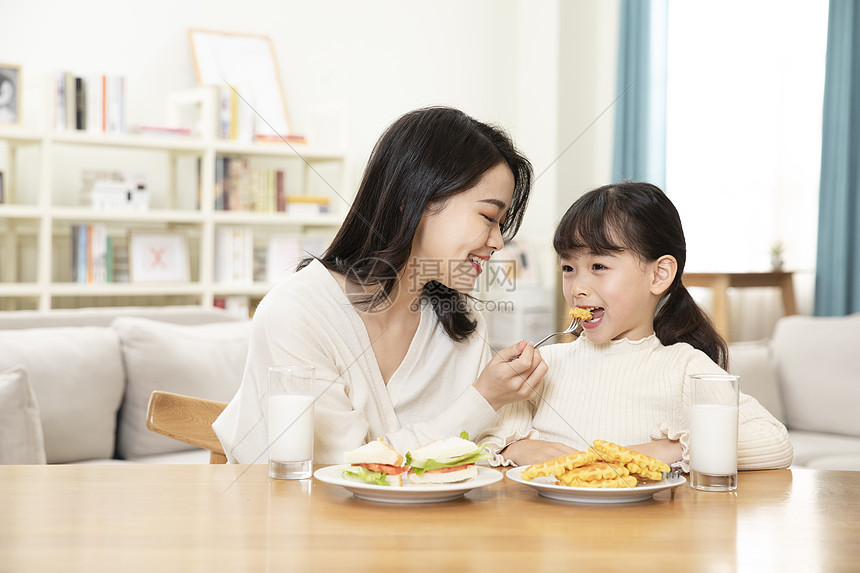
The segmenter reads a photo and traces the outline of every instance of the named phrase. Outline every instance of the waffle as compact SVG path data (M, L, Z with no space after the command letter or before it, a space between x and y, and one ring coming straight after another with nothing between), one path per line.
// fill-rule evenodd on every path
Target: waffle
M670 472L669 466L657 459L605 440L595 440L592 447L587 450L553 458L530 466L521 472L521 478L528 481L538 477L553 476L559 485L574 487L609 488L635 487L640 479L659 481L663 479L663 472Z
M557 477L568 471L575 469L595 461L599 458L596 453L592 451L582 451L553 458L530 466L521 472L521 478L527 481L538 477L547 476L552 476Z
M561 485L573 485L574 482L589 482L606 480L629 476L630 472L624 467L616 464L612 464L605 462L593 462L567 471L556 477Z
M592 314L589 310L579 307L572 307L569 312L569 318L576 318L582 320L592 320Z
M602 440L594 440L592 451L596 452L602 461L624 465L632 474L647 479L659 481L662 477L662 473L671 471L669 466L657 459L613 443Z

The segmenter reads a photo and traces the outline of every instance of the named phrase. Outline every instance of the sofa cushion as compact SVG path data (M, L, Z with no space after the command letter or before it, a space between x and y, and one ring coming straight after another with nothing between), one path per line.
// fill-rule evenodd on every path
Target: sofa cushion
M124 375L118 339L113 329L97 327L62 327L58 328L34 328L22 330L0 330L0 370L20 364L25 368L39 407L48 464L112 457L115 445L117 411L121 402L124 386Z
M860 437L845 436L815 432L792 431L788 432L794 448L794 456L792 467L803 467L819 469L840 470L860 470Z
M127 387L120 414L117 443L117 453L121 458L130 459L192 448L188 444L154 433L146 428L146 411L151 394L155 389L226 402L234 396L241 382L250 338L251 324L249 320L194 326L184 326L164 323L141 318L122 318L115 319L112 326L119 336L126 373Z
M829 317L789 316L778 321L772 339L772 348L778 369L778 374L785 408L786 426L791 430L813 431L854 436L860 436L860 419L857 415L857 406L860 402L860 355L857 342L860 338L860 314L846 317Z
M785 415L778 380L776 364L773 359L772 352L768 341L733 342L729 347L729 372L736 375L740 376L740 391L753 397L776 418L785 424Z
M26 370L23 366L17 366L0 372L0 431L0 464L46 464L44 441L38 407L35 396L28 382Z

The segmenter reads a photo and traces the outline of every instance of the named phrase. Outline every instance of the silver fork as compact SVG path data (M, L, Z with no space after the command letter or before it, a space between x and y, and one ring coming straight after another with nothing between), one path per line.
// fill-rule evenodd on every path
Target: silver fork
M579 328L581 333L581 319L577 318L573 318L569 326L563 331L551 334L547 336L538 342L534 346L535 348L539 347L550 339L554 337L566 334L571 334L577 331Z
M547 336L534 345L535 348L539 347L550 339L554 337L566 334L571 334L577 331L578 328L581 333L581 319L577 318L573 318L569 326L563 331L551 334ZM517 359L521 355L517 355L509 360L510 361Z

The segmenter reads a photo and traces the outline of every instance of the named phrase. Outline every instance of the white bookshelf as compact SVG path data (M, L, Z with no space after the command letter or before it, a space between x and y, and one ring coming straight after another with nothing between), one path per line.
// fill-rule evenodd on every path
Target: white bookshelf
M36 130L12 126L0 126L0 168L4 175L3 201L0 205L0 310L30 309L121 304L123 299L131 299L136 304L165 304L164 300L209 305L219 296L246 296L252 300L261 298L271 286L263 281L246 284L221 284L215 281L215 237L218 226L241 226L251 228L256 242L277 233L331 238L343 219L351 200L344 154L340 150L316 148L310 145L290 143L241 143L208 137L159 137L147 135L116 135L75 131ZM71 282L70 228L74 224L105 223L111 236L123 238L131 230L179 231L188 237L191 263L191 282L173 283L127 283L83 284ZM330 196L330 213L320 215L276 212L219 211L215 209L215 174L216 156L257 158L301 175L286 184L288 194L319 194L320 188ZM102 211L70 200L81 181L57 181L54 171L60 166L74 169L72 156L89 152L90 169L101 155L111 158L103 168L120 169L122 160L134 163L139 158L161 165L168 185L149 191L160 199L147 211ZM188 181L189 162L199 163L199 185Z

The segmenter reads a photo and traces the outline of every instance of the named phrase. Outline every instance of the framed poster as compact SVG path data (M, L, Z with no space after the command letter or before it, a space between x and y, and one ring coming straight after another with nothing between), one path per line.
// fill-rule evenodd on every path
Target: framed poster
M133 231L129 233L128 244L130 275L130 282L190 282L190 267L188 247L186 237L182 233L162 232L149 232Z
M189 36L199 84L225 87L234 90L241 100L240 104L250 106L257 117L258 131L268 135L286 136L290 134L290 124L278 67L271 39L267 36L191 29Z
M0 63L0 124L16 124L20 123L21 110L20 105L21 70L20 66Z

